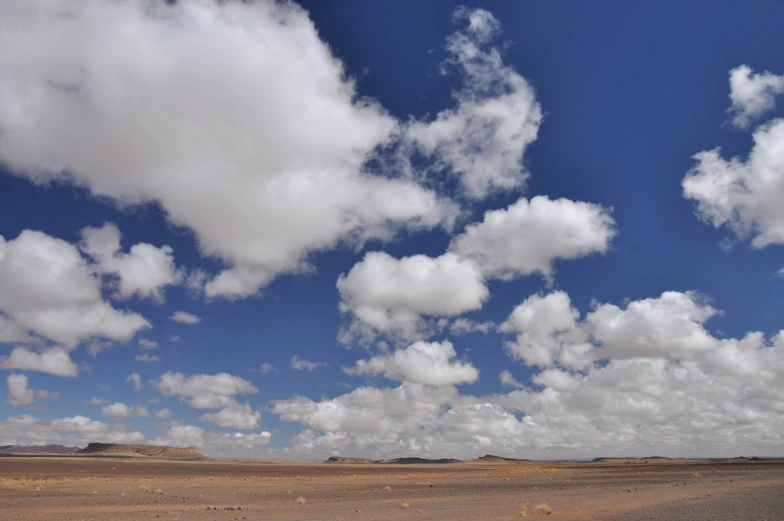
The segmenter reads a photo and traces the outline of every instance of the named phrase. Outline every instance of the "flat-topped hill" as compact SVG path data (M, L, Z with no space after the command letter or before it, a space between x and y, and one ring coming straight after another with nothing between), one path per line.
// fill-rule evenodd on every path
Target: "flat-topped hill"
M533 462L529 459L521 459L491 455L485 455L470 461L480 463L504 463L527 462Z
M199 453L197 447L176 447L152 445L122 444L112 444L108 443L90 442L87 447L77 453L82 455L105 456L148 457L175 459L207 459Z
M330 457L324 463L341 464L439 464L460 463L462 460L452 459L428 459L416 457L408 457L379 460L374 460L363 458L339 457Z

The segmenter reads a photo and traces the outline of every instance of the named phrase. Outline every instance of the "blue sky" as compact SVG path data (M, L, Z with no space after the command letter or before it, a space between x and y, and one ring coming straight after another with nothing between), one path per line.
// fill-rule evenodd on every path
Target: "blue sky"
M36 10L15 0L0 7L0 127L0 365L7 380L0 412L0 444L105 441L198 445L205 454L316 458L342 455L468 457L489 453L535 458L617 455L767 455L780 453L784 387L784 316L780 305L784 268L784 40L779 27L784 8L779 2L603 3L513 2L182 2L50 2Z

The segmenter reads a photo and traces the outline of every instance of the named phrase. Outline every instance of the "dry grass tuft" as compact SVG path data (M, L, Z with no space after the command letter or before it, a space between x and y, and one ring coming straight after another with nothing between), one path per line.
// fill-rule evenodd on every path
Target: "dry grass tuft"
M92 493L92 494L96 495L98 494L97 490L93 490Z
M537 488L539 487L535 486L534 485L533 490L537 491L539 489Z
M154 490L153 493L163 495L162 489L158 488Z
M692 477L695 478L699 478L703 477L702 475L696 472L694 472L693 474L692 472Z
M139 485L139 490L145 492L149 492L150 490L150 488L146 485L141 485L140 487Z
M526 517L528 512L528 508L527 505L520 505L519 513L519 517Z
M391 487L387 486L385 486L384 489L386 492L390 492L391 491Z
M402 502L400 505L402 509L407 509L409 508L409 504L406 502Z
M298 504L305 504L306 501L304 497L303 496L299 496L296 500Z
M546 504L540 504L535 507L535 513L541 515L549 515L553 513L553 509L548 505Z

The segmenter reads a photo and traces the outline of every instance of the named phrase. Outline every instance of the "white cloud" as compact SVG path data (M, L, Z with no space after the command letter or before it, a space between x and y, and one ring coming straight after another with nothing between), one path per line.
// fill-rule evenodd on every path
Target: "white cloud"
M525 386L514 378L513 374L509 370L505 370L500 373L499 377L500 383L501 381L502 386L507 386L519 388L524 388Z
M94 275L91 268L73 245L38 231L25 230L15 239L7 241L0 235L0 312L15 323L18 329L31 330L37 334L70 348L90 338L103 338L116 341L128 341L140 330L151 326L144 318L135 313L119 311L102 299L100 279Z
M258 390L252 383L240 377L225 373L219 373L214 375L202 374L187 376L182 373L167 372L153 383L164 396L178 395L192 407L198 409L227 407L236 403L233 398L235 395L250 394L257 394Z
M48 348L43 350L39 353L34 352L24 348L19 347L14 349L9 356L0 361L0 368L12 370L14 369L19 370L38 371L64 377L74 377L78 375L79 371L79 367L70 358L68 352L59 347Z
M30 338L26 330L18 324L0 314L0 343L13 343L17 342L22 343L26 343L30 341Z
M732 123L739 128L747 128L756 119L766 112L774 108L776 95L784 93L784 76L778 76L769 72L759 73L754 73L748 65L742 65L730 71L730 98L732 102L729 112L732 116Z
M371 443L397 445L397 450L407 451L407 445L400 446L401 440L407 440L413 425L433 425L439 414L443 412L443 405L458 395L453 387L431 387L404 381L399 387L392 389L378 389L371 387L360 387L349 393L333 399L316 402L304 397L274 402L272 412L280 416L282 420L299 422L310 428L344 440L354 436Z
M454 22L468 23L467 27L459 30L447 39L446 48L449 56L441 69L446 74L454 72L463 79L462 89L452 93L457 106L439 112L433 120L428 122L413 122L405 127L405 138L410 147L435 160L435 171L447 170L458 176L465 193L472 198L483 198L494 191L520 188L528 177L523 165L523 155L528 145L535 140L542 117L542 111L528 82L510 66L504 64L499 49L486 45L500 31L500 24L490 13L481 9L471 10L460 8L455 12Z
M537 272L549 278L552 274L554 261L574 259L592 254L606 252L615 233L615 223L607 209L599 205L562 199L552 200L544 196L537 196L529 200L522 198L507 208L485 212L483 222L467 226L464 233L455 238L449 248L463 257L474 260L485 276L508 280Z
M230 433L206 431L200 427L172 422L161 437L150 441L155 444L174 446L193 446L199 448L202 453L213 456L241 456L248 457L249 455L258 457L267 453L262 451L270 442L273 435L267 431L262 431L258 433L244 433L240 432Z
M84 403L86 403L92 405L102 405L110 403L107 399L95 397L91 397L91 399Z
M419 341L403 349L398 349L390 354L377 355L367 360L359 360L354 367L344 369L349 374L361 375L366 374L381 374L390 380L405 381L434 386L449 386L464 383L473 383L479 378L479 372L472 364L454 360L457 354L451 342L447 341L430 343Z
M184 425L176 424L169 427L164 435L156 440L152 440L152 443L162 445L181 447L189 446L200 447L204 442L206 431L200 427L189 425Z
M167 419L171 417L172 413L171 409L166 408L162 408L154 412L154 416L155 416L161 419Z
M108 429L108 424L99 421L93 420L87 417L80 415L57 419L52 420L51 425L55 430L70 431L93 434L103 432Z
M8 416L0 422L0 445L13 444L27 445L38 444L59 444L71 446L84 446L89 442L97 439L112 443L138 443L146 439L140 431L134 431L123 425L115 424L110 425L81 416L55 419L50 422L39 419L29 415Z
M160 357L156 355L151 355L147 352L142 352L144 353L139 354L134 357L134 360L144 362L156 362L160 361Z
M8 394L7 403L14 406L27 405L40 400L50 398L55 398L59 397L59 393L51 393L46 390L33 390L28 387L28 377L21 374L10 374L7 379L7 386Z
M557 360L563 365L579 368L584 367L590 362L589 354L593 347L588 341L587 334L578 325L579 311L573 308L568 295L560 290L546 295L532 295L514 309L509 318L499 327L502 332L517 332L518 336L514 342L506 342L506 349L512 357L523 360L528 366L551 366Z
M98 272L105 274L116 275L119 279L116 297L126 299L136 296L164 301L164 287L181 283L183 279L183 272L175 267L172 248L168 246L158 247L145 243L139 243L131 247L128 254L121 251L119 230L113 223L106 223L100 228L87 227L81 231L82 237L81 249L96 261Z
M659 297L629 302L625 309L609 304L603 304L587 315L586 320L591 335L601 347L599 351L602 358L626 358L667 356L688 357L695 353L716 349L718 341L703 327L706 321L717 314L716 310L709 305L696 292L665 292Z
M102 408L102 414L107 418L114 420L122 420L127 418L130 416L140 416L144 417L149 416L149 412L145 407L141 406L130 407L123 403L119 402L115 402L115 403L107 405Z
M507 394L484 396L460 395L453 386L435 387L406 382L395 388L361 387L345 395L315 401L302 397L273 402L272 412L285 421L299 422L307 428L293 440L292 453L317 455L337 453L380 457L407 454L429 457L471 457L489 452L521 457L582 457L660 454L697 457L740 453L775 454L784 439L784 330L770 339L755 331L740 338L715 338L704 329L704 323L718 312L693 293L665 292L660 297L631 301L622 307L597 303L582 321L565 293L533 296L513 312L504 329L536 334L535 340L542 343L547 335L553 337L549 363L534 371L532 389L514 379L509 371L501 373L501 384L520 388ZM563 352L576 341L570 335L578 336L589 345L580 368L563 361Z
M129 407L123 403L117 402L112 404L104 406L102 409L102 414L106 417L113 420L121 420L127 418L129 415Z
M34 6L26 0L7 0L0 5L0 48L8 49L0 66L0 159L11 171L41 184L56 180L72 182L126 206L156 202L172 224L193 230L202 252L226 262L227 270L205 284L206 296L244 297L255 293L279 274L306 270L309 253L371 238L389 239L400 228L431 228L454 218L455 208L411 180L364 172L361 167L379 146L388 144L399 124L377 103L360 97L340 61L334 58L304 10L292 2L117 2L57 0Z
M210 413L202 415L199 420L213 423L217 426L245 430L255 429L259 424L261 420L261 413L257 411L253 411L247 403L243 405L235 403L226 407L215 413Z
M691 359L695 353L716 349L719 341L705 329L704 323L718 312L694 292L665 292L660 297L628 302L625 309L611 304L596 304L594 310L587 314L584 321L579 321L579 312L571 306L570 298L565 292L557 291L546 295L533 295L517 306L508 319L501 327L501 331L518 333L517 340L505 343L509 354L532 366L548 367L558 365L574 369L584 369L596 360L670 356Z
M137 373L133 372L126 378L126 383L128 382L132 383L133 386L135 391L140 391L142 387L141 376Z
M147 339L141 339L137 342L142 348L148 350L156 349L160 346L157 342Z
M436 258L418 255L396 259L383 252L368 252L363 260L354 265L347 275L341 275L336 284L341 296L340 310L344 313L350 313L352 317L351 325L341 333L341 342L348 343L355 341L366 343L383 334L404 342L426 337L432 326L423 319L422 315L434 317L452 316L480 308L490 294L476 265L451 252Z
M481 333L486 334L496 329L496 325L493 321L478 322L464 318L456 318L449 326L449 331L453 334L458 335L462 335L470 333Z
M45 421L28 415L12 416L0 421L0 444L60 444L74 446L83 446L97 438L103 441L113 443L137 443L146 439L141 432L130 430L127 426L116 424L111 425L79 415L72 417L54 419L50 421Z
M697 202L697 214L703 221L716 227L727 226L741 239L752 237L751 245L759 249L774 244L784 244L784 205L780 204L784 194L784 119L778 119L758 128L753 134L754 145L749 156L745 161L737 157L727 160L721 157L719 149L700 152L694 156L697 163L687 174L682 182L684 196Z
M201 318L193 314L183 311L176 311L170 316L170 320L184 324L194 325L201 322Z
M272 364L268 363L264 363L260 366L259 371L264 374L274 371L277 371L277 368Z
M299 359L296 355L293 355L290 361L290 368L296 370L303 370L312 371L319 368L323 368L327 367L327 363L323 362L315 362L308 360L303 359Z

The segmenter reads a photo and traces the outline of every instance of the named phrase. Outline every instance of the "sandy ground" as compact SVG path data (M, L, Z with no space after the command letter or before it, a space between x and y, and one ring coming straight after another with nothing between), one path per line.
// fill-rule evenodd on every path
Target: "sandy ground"
M261 520L503 520L520 519L521 506L528 508L526 517L568 520L625 521L647 520L784 521L784 462L624 464L620 463L582 464L527 463L523 464L375 465L332 465L315 463L218 460L196 462L87 457L1 457L0 462L0 520L132 520L151 519L188 521ZM538 504L547 504L554 510L548 516L534 512Z

